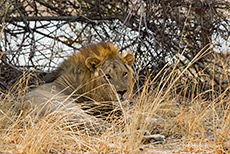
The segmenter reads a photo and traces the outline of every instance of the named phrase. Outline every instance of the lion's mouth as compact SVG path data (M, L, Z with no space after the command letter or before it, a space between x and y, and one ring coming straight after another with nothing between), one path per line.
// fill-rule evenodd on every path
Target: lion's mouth
M123 95L122 95L119 97L121 101L123 101L127 100L127 97Z
M127 99L125 95L127 91L128 90L121 90L117 91L117 93L119 97L120 100L126 100Z

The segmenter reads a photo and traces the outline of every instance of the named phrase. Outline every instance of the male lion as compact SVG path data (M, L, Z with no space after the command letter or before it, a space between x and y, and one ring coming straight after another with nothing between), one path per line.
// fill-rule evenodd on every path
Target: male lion
M64 61L52 74L51 81L53 82L45 84L26 94L25 101L29 101L33 106L42 106L38 109L41 109L40 113L43 114L54 111L55 109L60 108L70 108L74 107L79 109L79 113L84 114L82 109L87 109L88 113L93 115L97 115L102 114L102 110L105 111L112 110L111 107L114 101L119 101L125 97L127 97L131 90L132 84L132 70L130 66L134 63L134 56L128 52L124 55L120 55L117 48L111 43L100 43L80 49L80 52L74 54ZM83 116L89 116L86 114ZM40 105L45 103L45 105Z

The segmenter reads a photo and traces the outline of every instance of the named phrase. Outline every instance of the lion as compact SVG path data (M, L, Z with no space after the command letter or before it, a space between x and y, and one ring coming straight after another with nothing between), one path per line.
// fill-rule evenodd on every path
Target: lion
M25 95L24 102L30 102L31 105L39 108L42 115L52 112L58 108L64 108L66 109L73 108L86 117L90 114L95 116L114 109L114 102L122 100L126 98L131 94L132 86L133 71L131 67L135 60L134 56L128 52L122 55L121 55L116 47L111 43L102 42L102 43L95 44L84 47L64 61L56 70L52 72L49 78L50 83L47 83L38 87ZM87 114L84 112L81 110L87 110ZM40 105L45 102L45 105Z

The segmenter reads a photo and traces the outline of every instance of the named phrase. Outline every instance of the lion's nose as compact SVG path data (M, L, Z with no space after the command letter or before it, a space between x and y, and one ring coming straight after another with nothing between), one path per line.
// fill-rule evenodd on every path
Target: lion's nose
M124 90L122 91L118 91L116 92L122 96L128 91L126 90Z

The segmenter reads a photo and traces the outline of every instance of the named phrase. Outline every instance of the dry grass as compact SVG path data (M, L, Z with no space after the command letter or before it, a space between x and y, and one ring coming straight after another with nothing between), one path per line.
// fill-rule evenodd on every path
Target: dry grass
M206 51L202 51L189 63L187 68L180 70L176 67L178 62L171 69L163 70L158 74L163 74L159 83L156 83L158 76L152 80L147 78L145 84L140 92L131 99L134 105L130 105L129 108L124 106L123 115L120 120L114 122L104 131L79 129L77 122L71 125L67 123L69 113L57 114L50 114L41 118L33 114L30 107L23 107L23 97L25 93L30 74L24 73L15 85L7 92L1 93L0 100L0 153L74 153L165 153L230 153L230 108L229 83L225 90L216 96L214 86L207 90L196 94L192 92L188 99L183 93L192 86L188 82L183 84L184 89L181 93L177 93L177 87L181 85L182 81L182 76L193 63L206 54ZM143 139L147 129L152 134L162 134L167 138L162 142L147 142ZM228 71L224 63L221 63L223 71L226 76L222 76L223 80L228 81ZM214 93L211 99L207 99L203 96L210 91ZM212 79L208 81L213 86L214 81ZM193 88L199 88L197 83ZM215 60L221 62L220 57ZM0 27L2 32L4 27ZM215 72L215 66L212 71Z
M78 129L78 124L67 125L69 113L57 114L51 114L41 118L33 114L30 108L22 108L23 98L30 75L25 73L12 88L9 92L2 94L0 100L0 152L7 153L174 153L230 153L230 96L228 95L229 85L224 92L218 94L217 96L213 94L212 99L208 99L202 96L211 91L215 91L213 86L209 89L201 93L191 94L189 98L185 97L182 92L177 94L175 89L182 81L181 75L186 72L187 68L180 70L176 69L177 64L172 68L167 70L163 70L159 74L164 74L159 83L155 83L157 77L152 80L147 78L141 92L132 98L133 105L128 108L124 107L123 115L119 122L114 121L105 131L95 131L82 129ZM162 134L167 138L162 142L147 142L142 138L147 130L153 134ZM197 55L192 62L188 64L188 67L198 59L206 54L206 50ZM188 84L183 84L184 89L188 89L192 86ZM228 70L223 70L223 72L228 72ZM212 84L212 80L208 81ZM122 124L118 124L123 120ZM221 61L221 59L216 60ZM221 68L226 69L226 67Z

